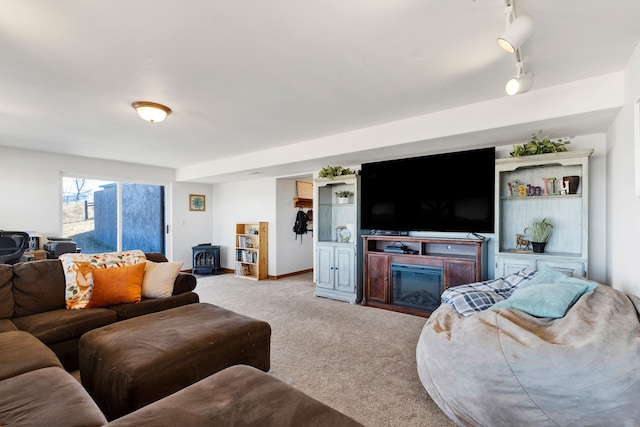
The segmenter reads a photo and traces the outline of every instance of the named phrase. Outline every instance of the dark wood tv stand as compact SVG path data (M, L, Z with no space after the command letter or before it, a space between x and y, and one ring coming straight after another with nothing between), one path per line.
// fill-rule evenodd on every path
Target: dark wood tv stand
M485 257L486 246L482 239L452 238L439 238L396 236L368 236L363 236L364 257L363 262L363 305L381 308L405 313L428 317L433 310L428 310L405 304L399 304L394 301L394 294L397 290L391 273L393 264L408 267L432 267L437 271L441 271L441 290L454 286L481 281L486 275ZM401 247L403 244L406 248L405 253L384 252L388 246ZM436 295L438 302L441 295Z

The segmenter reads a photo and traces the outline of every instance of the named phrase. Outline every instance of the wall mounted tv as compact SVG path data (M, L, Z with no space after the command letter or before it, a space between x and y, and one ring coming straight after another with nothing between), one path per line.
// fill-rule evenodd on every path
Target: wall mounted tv
M462 232L494 233L494 205L495 149L490 148L363 164L361 168L361 227L366 230Z

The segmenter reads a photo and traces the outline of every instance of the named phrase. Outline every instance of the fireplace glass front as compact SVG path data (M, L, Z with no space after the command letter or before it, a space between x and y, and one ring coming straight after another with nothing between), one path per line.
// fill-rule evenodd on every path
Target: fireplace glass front
M432 312L440 305L440 298L443 291L443 268L437 267L408 264L391 263L391 303L396 305L424 310Z

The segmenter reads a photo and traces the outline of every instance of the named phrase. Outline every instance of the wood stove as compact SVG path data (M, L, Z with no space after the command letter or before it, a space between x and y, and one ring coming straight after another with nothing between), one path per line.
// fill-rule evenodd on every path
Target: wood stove
M216 274L220 273L220 246L207 244L202 244L192 247L193 256L192 259L192 274Z

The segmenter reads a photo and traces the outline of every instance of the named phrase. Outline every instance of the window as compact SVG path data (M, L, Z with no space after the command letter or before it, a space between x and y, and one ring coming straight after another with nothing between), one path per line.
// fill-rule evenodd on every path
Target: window
M165 203L163 186L91 179L65 176L62 180L63 236L72 238L83 253L96 253L122 250L139 249L146 252L165 252L164 230L165 226L164 207Z

